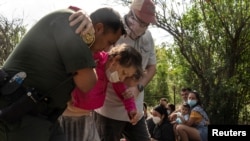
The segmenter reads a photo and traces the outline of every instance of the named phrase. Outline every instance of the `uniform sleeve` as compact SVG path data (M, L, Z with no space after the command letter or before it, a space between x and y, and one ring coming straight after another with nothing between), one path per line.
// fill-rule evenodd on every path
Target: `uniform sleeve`
M78 25L74 27L70 27L68 19L68 18L72 13L67 12L69 13L59 13L57 17L53 19L49 26L51 31L52 37L55 40L57 48L61 58L62 59L65 66L66 71L69 72L75 72L76 70L85 68L94 67L95 65L94 58L93 60L92 54L87 44L81 39L80 35L75 34L75 30Z

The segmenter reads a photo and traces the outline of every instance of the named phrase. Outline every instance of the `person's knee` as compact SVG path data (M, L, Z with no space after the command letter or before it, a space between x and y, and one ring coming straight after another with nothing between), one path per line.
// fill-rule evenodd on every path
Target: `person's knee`
M182 131L185 129L185 126L181 125L183 124L179 124L177 125L176 126L176 130L177 132Z

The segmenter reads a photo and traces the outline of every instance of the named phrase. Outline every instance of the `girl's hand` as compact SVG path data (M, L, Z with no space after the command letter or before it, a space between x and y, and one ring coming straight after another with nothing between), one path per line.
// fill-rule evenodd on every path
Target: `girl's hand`
M77 11L71 15L70 15L69 19L70 23L70 26L73 26L80 23L80 24L76 30L75 32L76 34L80 34L81 33L83 35L87 34L88 32L93 30L94 29L93 26L92 22L88 14L83 10L79 10Z

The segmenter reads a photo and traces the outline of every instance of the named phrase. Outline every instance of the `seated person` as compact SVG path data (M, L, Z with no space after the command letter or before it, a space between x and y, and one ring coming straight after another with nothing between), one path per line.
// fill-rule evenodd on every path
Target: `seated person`
M209 119L207 114L201 105L202 105L201 102L199 94L197 92L191 91L193 92L189 92L188 96L188 100L187 102L191 108L190 115L188 120L183 122L182 124L178 124L176 127L176 131L180 138L180 140L185 141L192 140L207 141L208 139L208 129Z
M155 124L155 125L152 136L151 135L152 141L175 141L174 131L173 130L173 126L170 122L168 118L167 108L163 105L157 105L153 110L153 115L152 119Z

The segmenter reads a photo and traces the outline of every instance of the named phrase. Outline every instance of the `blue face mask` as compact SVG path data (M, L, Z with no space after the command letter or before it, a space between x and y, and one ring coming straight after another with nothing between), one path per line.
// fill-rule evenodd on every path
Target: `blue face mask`
M188 100L187 102L190 106L191 107L192 107L197 104L197 100Z

